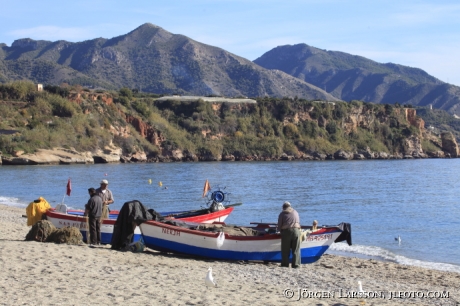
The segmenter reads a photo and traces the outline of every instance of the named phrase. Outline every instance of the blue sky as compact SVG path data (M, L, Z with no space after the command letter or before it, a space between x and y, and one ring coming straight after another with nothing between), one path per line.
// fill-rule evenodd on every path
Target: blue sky
M147 22L157 25L170 32L187 36L197 41L222 48L252 61L276 46L303 43L322 49L340 51L365 57L381 63L391 62L422 69L444 82L460 86L460 2L445 0L430 1L398 0L365 0L283 0L160 0L138 1L95 0L63 1L44 0L40 1L22 0L11 1L0 0L0 43L6 43L9 47L15 39L28 38L54 41L63 40L75 42L101 37L110 38L125 34Z

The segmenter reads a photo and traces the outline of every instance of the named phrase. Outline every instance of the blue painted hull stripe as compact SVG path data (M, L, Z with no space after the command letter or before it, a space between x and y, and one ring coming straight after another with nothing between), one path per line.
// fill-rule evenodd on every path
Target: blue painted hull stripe
M150 248L158 251L173 252L218 259L231 260L251 260L264 261L281 262L281 251L271 252L244 252L240 251L218 250L192 246L170 241L147 236L143 236L145 245ZM301 263L311 263L317 261L322 256L329 246L319 246L316 247L301 249Z

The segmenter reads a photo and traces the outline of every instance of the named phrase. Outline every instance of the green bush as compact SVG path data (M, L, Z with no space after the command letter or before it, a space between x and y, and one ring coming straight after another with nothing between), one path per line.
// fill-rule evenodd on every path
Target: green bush
M18 100L27 101L29 95L36 92L35 83L28 81L15 81L4 85L0 83L0 90L1 98L5 100Z
M15 142L12 140L13 136L9 135L0 135L0 146L2 155L8 156L13 154L14 146L15 146Z
M317 152L327 154L331 154L337 151L339 148L330 143L329 141L323 138L305 138L301 141L303 142L307 152Z
M349 142L352 147L358 150L364 150L368 147L375 152L385 152L389 153L389 151L385 144L380 141L376 138L374 134L367 130L358 127L358 130L354 132L349 135Z
M344 102L336 102L335 106L332 112L333 119L338 120L343 118L347 115L348 109L348 105Z
M299 153L298 150L297 146L292 142L290 141L286 141L284 144L283 149L284 153L286 153L288 155L297 155Z
M136 140L133 136L124 137L117 135L115 135L113 141L113 143L121 148L123 153L126 154L131 154L135 152Z
M78 104L72 102L59 96L55 95L50 95L48 99L48 103L50 104L52 110L52 114L55 116L62 117L71 117L76 114L79 110L78 109Z
M430 141L426 139L423 139L421 143L422 147L422 150L426 153L433 153L441 150L441 148L440 148L434 144Z
M289 123L285 125L283 129L283 134L284 132L285 137L292 139L296 138L299 136L299 132L297 126L291 123Z
M131 100L133 96L133 94L131 90L128 88L124 87L119 90L119 94L121 97L125 97L129 100Z
M145 102L137 101L131 104L134 109L140 114L146 118L148 118L151 114L151 110L150 110L148 105Z

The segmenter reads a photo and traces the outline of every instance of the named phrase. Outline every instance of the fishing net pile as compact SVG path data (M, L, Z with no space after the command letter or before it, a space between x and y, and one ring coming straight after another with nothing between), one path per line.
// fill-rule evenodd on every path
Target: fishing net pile
M210 224L201 224L197 225L178 220L167 220L163 223L190 229L209 232L217 232L215 233L223 232L229 235L234 236L257 236L264 235L264 232L260 232L256 230L251 228L238 226L234 225Z
M54 242L60 244L65 243L67 244L78 245L83 243L83 238L81 233L79 229L75 227L65 227L56 230L50 234L47 240L47 242Z
M78 245L83 243L82 239L82 235L78 228L74 227L65 227L58 230L49 220L41 220L34 224L26 236L26 241L51 242L60 243L58 244L64 243L69 244Z
M256 230L250 228L231 225L225 225L225 226L218 224L202 224L197 227L198 230L214 232L223 232L230 235L235 236L257 236L261 234L261 233Z
M34 224L26 236L26 241L31 241L46 242L51 233L55 231L56 227L49 221L45 220L40 220Z

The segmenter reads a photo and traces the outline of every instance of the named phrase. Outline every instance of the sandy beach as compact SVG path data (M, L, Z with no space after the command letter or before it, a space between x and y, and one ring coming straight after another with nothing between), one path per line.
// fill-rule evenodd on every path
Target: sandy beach
M25 236L31 228L26 225L25 210L0 204L0 305L293 305L460 305L460 274L372 260L326 255L314 264L302 265L301 269L280 268L278 264L224 262L156 252L148 249L141 253L113 251L108 245L93 249L85 244L79 246L25 241ZM208 267L212 267L217 287L207 288L204 281ZM358 295L358 281L362 282L364 296Z

